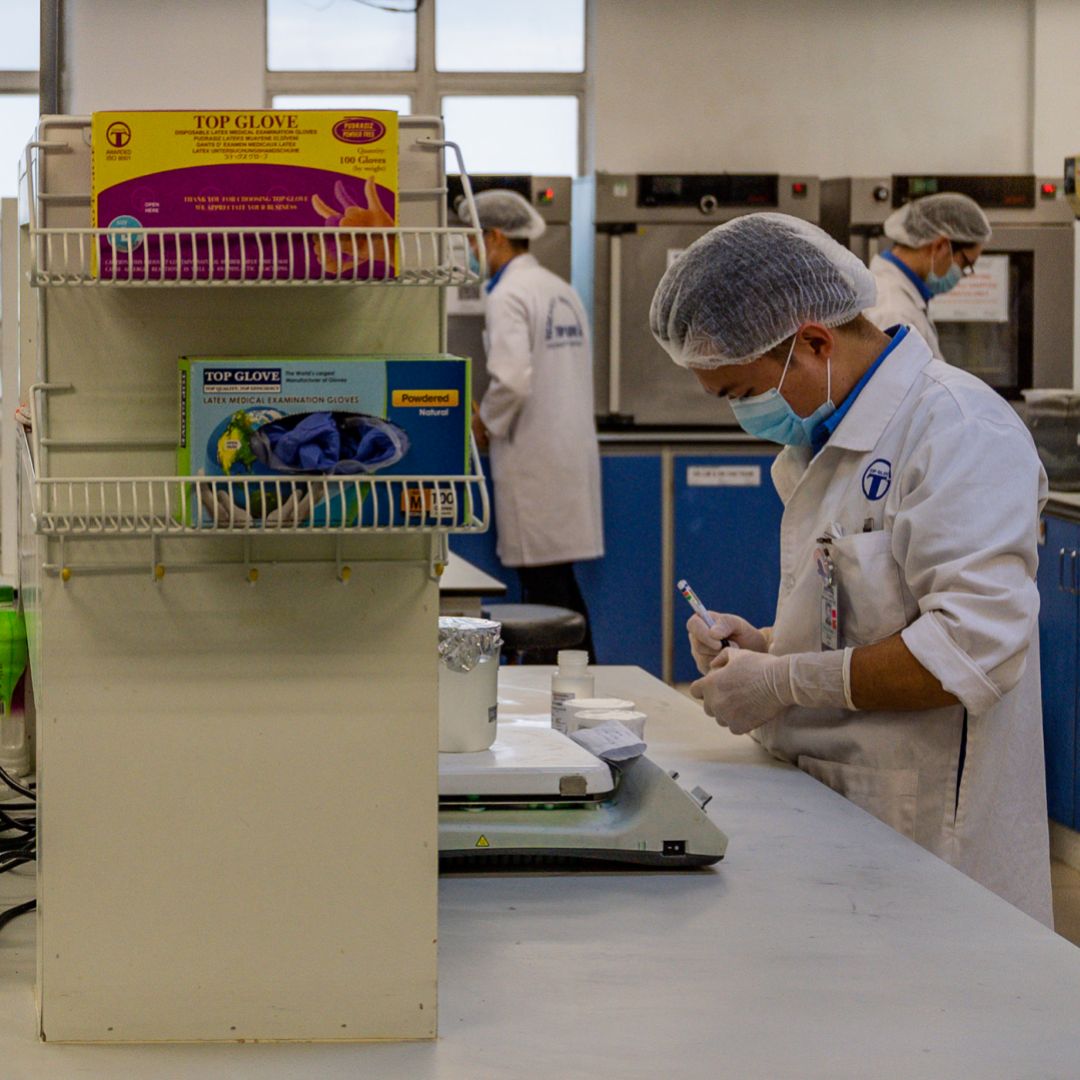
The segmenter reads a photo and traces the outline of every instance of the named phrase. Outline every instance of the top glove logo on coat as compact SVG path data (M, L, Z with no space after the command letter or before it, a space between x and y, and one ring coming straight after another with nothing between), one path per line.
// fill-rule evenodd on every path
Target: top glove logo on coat
M890 487L892 475L890 462L885 459L876 459L865 470L862 477L862 489L866 498L871 501L877 501L885 497Z

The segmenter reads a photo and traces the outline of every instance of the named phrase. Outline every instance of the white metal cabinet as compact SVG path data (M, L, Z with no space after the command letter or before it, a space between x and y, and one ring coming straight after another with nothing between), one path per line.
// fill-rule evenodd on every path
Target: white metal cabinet
M45 117L28 168L27 219L21 241L24 310L21 369L34 406L34 436L24 445L22 565L37 705L40 812L38 999L41 1035L51 1041L314 1040L433 1037L436 1031L437 745L437 571L445 550L445 523L421 514L403 526L370 528L184 527L175 512L187 489L174 478L177 356L204 354L438 353L446 340L442 289L463 275L449 265L443 186L439 120L402 121L402 259L394 286L324 280L267 287L238 283L100 282L89 274L87 118ZM486 528L486 495L474 476L475 504L465 532ZM432 480L384 481L381 496L396 500Z

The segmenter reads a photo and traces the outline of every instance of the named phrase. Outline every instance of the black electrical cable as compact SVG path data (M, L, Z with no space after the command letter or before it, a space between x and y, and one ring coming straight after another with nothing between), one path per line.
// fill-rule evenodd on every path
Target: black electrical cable
M32 822L28 822L16 825L0 825L0 843L9 843L15 841L20 843L25 842L25 835L20 838L5 835L11 832L17 832L23 834L32 834L36 832L36 823Z
M26 902L12 907L0 913L0 932L11 921L19 916L30 912L36 910L36 900L31 900Z
M6 785L17 793L36 802L36 794L34 790L29 787L24 786L18 781L12 777L0 766L0 782Z
M36 853L36 838L32 837L25 837L20 840L18 846L11 846L6 850L0 853L0 863L10 859L21 857L27 855L34 856Z
M19 833L16 837L0 835L0 874L36 861L36 792L32 786L22 784L0 767L0 782L18 795L30 800L27 804L11 803L0 803L0 833ZM0 932L12 920L22 915L36 910L36 900L30 900L0 912ZM11 817L12 813L29 815L27 820Z
M33 821L22 822L15 820L0 812L0 833L11 831L16 831L24 833L31 833L35 831L36 827Z

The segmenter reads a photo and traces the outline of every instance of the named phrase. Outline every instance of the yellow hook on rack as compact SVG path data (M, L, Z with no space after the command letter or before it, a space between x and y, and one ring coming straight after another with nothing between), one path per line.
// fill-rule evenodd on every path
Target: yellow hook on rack
M247 573L247 579L249 583L253 585L257 582L259 574L258 568L254 567L250 567Z
M163 564L159 563L154 566L153 575L156 581L160 581L165 577L166 569Z
M348 583L351 577L351 568L348 566L342 566L339 571L338 578L341 583L346 584Z
M60 575L62 581L66 583L70 580L71 576L71 570L69 566L65 566L61 568Z

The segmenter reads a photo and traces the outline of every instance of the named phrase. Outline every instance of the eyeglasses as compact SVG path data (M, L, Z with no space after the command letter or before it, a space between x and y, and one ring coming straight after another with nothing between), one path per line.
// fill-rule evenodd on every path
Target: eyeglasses
M954 255L958 254L961 261L961 274L966 277L974 274L975 270L975 262L969 259L963 248L957 246L950 241L951 249Z

